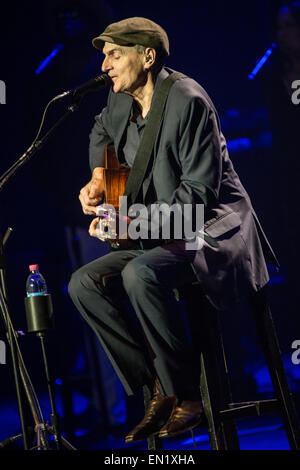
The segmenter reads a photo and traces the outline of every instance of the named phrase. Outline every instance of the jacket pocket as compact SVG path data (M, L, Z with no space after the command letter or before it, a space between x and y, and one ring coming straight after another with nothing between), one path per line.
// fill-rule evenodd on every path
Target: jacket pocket
M204 225L204 232L210 236L214 238L218 237L226 233L231 230L240 226L241 224L241 219L239 215L235 212L231 212L222 216L212 223L208 222L209 225L206 228Z

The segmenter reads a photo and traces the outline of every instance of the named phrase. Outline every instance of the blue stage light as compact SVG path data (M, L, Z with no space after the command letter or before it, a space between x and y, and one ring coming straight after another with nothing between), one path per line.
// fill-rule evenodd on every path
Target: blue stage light
M36 74L40 74L53 60L64 48L64 44L57 44L50 54L41 62L39 66L35 71Z
M249 79L253 80L258 73L259 71L268 60L274 50L277 46L275 43L273 43L270 48L269 47L263 57L259 60L257 64L253 70L248 76Z
M229 140L227 142L227 146L228 150L233 153L248 150L252 148L252 143L250 138L248 138L244 137L246 138L241 138Z
M92 404L90 398L89 398L83 394L75 391L72 392L73 411L74 415L78 416L84 413L89 409Z

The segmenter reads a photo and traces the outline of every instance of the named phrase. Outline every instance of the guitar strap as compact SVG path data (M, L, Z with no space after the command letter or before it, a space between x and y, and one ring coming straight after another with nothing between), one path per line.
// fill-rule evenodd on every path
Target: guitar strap
M155 141L160 127L164 109L170 89L176 80L182 78L187 78L187 76L179 72L172 72L162 83L154 98L149 115L148 121L145 127L127 182L123 194L129 198L130 204L134 204L141 188L152 153Z

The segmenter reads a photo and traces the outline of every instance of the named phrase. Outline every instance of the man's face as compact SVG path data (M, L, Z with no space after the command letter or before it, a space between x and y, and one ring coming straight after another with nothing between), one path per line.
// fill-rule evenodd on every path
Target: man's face
M117 93L121 92L131 94L138 88L145 84L146 74L147 76L144 66L145 62L145 58L144 54L139 54L134 47L120 46L106 42L103 49L105 56L102 66L102 71L107 73L112 80L113 86L113 92Z

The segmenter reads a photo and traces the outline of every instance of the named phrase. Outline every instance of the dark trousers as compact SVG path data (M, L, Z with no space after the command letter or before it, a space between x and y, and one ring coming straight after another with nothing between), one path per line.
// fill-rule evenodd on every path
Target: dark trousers
M199 358L195 352L195 346L191 341L188 327L183 310L175 299L173 288L192 282L195 278L191 263L195 252L185 250L184 241L175 241L149 250L122 250L112 252L78 269L72 276L69 286L69 293L76 307L95 332L114 367L127 393L132 394L145 384L152 385L156 376L158 377L163 391L166 395L175 395L182 399L199 399ZM104 282L107 275L112 276L109 283Z

